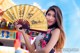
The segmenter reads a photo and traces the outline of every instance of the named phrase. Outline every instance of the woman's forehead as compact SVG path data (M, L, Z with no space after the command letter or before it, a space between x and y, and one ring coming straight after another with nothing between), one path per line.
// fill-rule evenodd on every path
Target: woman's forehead
M48 13L55 15L55 12L52 10L51 9Z

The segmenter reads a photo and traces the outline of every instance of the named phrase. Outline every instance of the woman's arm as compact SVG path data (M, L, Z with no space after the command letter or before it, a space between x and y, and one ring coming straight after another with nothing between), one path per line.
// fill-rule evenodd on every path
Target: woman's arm
M30 53L45 53L44 50L44 49L39 50L35 50L35 47L33 43L32 46L29 40L29 36L28 38L29 35L24 33L23 31L23 35L25 42L25 43Z
M34 42L31 46L31 44L30 41L28 36L30 36L23 31L25 30L20 30L20 32L22 32L25 42L26 45L30 53L45 53L44 50L44 49L39 50L35 50Z
M19 28L23 26L21 24L17 24L16 26L15 24L16 30L17 30L23 34L23 37L25 41L25 43L27 47L30 52L31 53L35 53L35 49L34 44L32 46L30 42L29 36L26 32L25 34L26 29L21 29Z
M34 45L35 44L31 45L29 37L28 38L29 35L23 32L23 36L25 41L25 43L27 47L30 52L31 53L35 53L35 49Z

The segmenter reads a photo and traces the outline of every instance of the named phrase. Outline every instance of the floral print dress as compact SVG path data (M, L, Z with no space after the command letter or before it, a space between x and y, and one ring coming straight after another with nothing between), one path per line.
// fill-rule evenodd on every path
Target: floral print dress
M47 33L46 34L44 33L39 33L37 37L36 36L35 45L36 49L38 50L45 47L46 45L49 41L51 37L51 33L52 29L49 29ZM54 53L54 52L53 48L49 53Z

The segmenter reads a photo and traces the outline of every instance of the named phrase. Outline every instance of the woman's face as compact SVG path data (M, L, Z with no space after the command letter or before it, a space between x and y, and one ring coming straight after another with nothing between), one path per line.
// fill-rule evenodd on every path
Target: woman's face
M46 15L47 20L48 24L48 26L50 26L54 24L56 20L55 17L55 12L51 10L49 11L48 12Z

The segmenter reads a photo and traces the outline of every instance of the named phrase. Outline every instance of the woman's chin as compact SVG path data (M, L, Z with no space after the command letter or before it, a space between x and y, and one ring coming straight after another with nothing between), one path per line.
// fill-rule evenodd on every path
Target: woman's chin
M53 24L48 24L48 26L51 26Z

